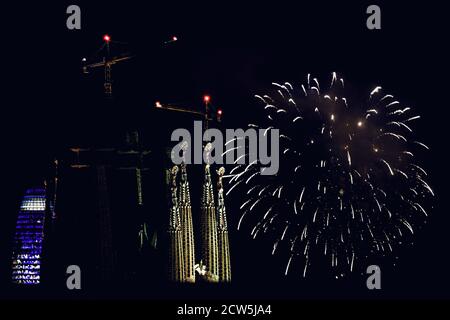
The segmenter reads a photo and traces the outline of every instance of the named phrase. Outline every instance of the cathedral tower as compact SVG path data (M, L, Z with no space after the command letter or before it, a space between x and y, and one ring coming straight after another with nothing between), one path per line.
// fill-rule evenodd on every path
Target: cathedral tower
M210 165L206 163L205 170L205 178L203 187L201 215L202 239L202 260L206 267L205 281L209 282L218 282L219 278L218 261L217 225L213 190L213 186L211 180Z
M179 167L175 166L170 170L170 190L171 196L170 211L169 232L170 244L169 269L170 267L169 274L170 280L176 282L185 282L185 276L183 244L183 233L179 209L176 180Z
M195 283L195 272L194 268L195 262L194 233L193 229L192 214L190 195L189 184L187 177L187 172L185 163L181 163L181 178L179 192L179 207L181 219L183 242L184 265L185 271L185 278L186 282Z
M225 170L223 166L217 171L218 177L217 183L218 197L217 213L218 227L218 254L219 276L219 282L231 282L231 273L230 258L229 239L228 234L226 212L224 198L224 192L222 180Z

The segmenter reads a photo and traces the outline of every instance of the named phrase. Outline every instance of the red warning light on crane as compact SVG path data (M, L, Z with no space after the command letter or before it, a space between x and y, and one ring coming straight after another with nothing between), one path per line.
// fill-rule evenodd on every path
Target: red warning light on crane
M222 120L222 109L218 108L220 109L217 109L217 113L216 118L218 122L221 122Z

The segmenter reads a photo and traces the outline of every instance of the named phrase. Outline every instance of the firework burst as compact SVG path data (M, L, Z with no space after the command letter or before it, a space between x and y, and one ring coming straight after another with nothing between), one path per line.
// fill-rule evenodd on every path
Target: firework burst
M237 229L248 223L254 239L260 234L271 234L274 240L272 254L283 247L287 253L286 275L296 265L304 277L308 272L308 267L313 263L321 261L341 274L351 272L359 267L367 268L363 261L370 257L388 256L400 245L412 237L417 226L426 221L428 200L435 194L426 181L427 173L420 165L418 155L429 147L414 138L413 124L420 118L408 107L404 107L392 95L383 93L382 87L376 87L359 103L354 96L346 98L345 82L334 73L325 88L321 88L318 80L308 75L305 83L296 88L289 83L280 84L274 83L273 95L256 95L257 100L262 103L266 118L260 125L250 124L249 128L280 129L280 164L278 174L271 176L260 174L261 166L256 162L245 165L237 165L231 170L229 191L245 194L240 209L242 213Z

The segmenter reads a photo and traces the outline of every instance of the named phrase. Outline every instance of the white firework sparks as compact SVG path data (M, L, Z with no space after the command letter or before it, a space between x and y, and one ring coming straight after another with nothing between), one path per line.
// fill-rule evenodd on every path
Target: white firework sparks
M426 209L434 192L426 180L427 173L416 161L416 154L429 149L427 145L415 139L413 125L421 116L414 115L410 107L404 107L392 95L383 93L383 89L379 86L370 91L367 99L364 103L353 102L345 97L344 80L333 72L329 88L321 87L318 79L307 75L306 83L297 86L287 82L283 84L274 83L275 95L255 95L256 99L262 103L267 123L248 126L266 129L265 134L275 128L280 130L280 171L274 176L261 176L261 165L255 162L248 165L236 165L229 175L231 187L228 192L244 191L238 228L242 228L245 221L251 225L251 234L254 238L261 231L274 239L272 254L284 246L288 257L285 273L295 270L294 264L300 264L301 275L306 276L312 263L327 261L340 274L354 271L368 255L377 257L386 255L415 231L415 225L421 223L428 215Z

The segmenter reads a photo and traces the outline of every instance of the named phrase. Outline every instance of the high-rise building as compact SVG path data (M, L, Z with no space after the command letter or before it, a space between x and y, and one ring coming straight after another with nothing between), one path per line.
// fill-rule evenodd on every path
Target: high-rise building
M224 198L223 177L225 170L223 166L217 171L218 177L217 183L218 201L217 209L218 231L218 253L219 275L219 282L230 282L231 280L230 250L229 245L229 241L227 223L226 211Z
M44 225L46 209L46 192L45 188L33 188L27 190L22 200L17 220L12 259L12 283L31 285L39 284L41 280L41 259L44 234Z

